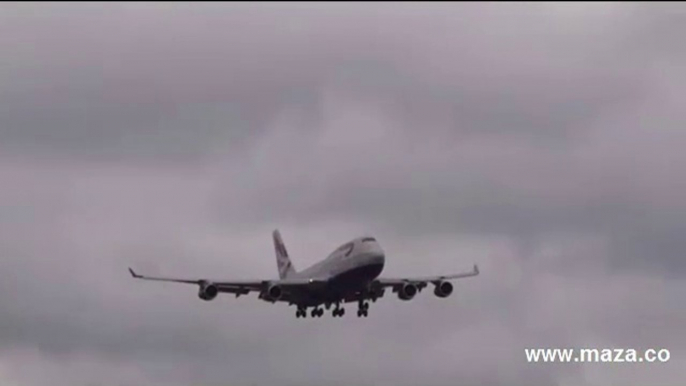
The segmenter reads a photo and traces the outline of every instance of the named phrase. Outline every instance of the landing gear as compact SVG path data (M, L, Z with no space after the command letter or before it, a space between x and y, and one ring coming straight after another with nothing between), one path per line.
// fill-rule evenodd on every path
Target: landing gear
M329 309L333 307L333 309L331 313L333 317L341 317L345 315L345 309L342 307L340 301L335 303L324 303L324 307L317 306L311 309L310 316L313 318L321 318L324 314L324 309ZM358 306L357 317L368 317L369 302L362 300L358 301ZM306 318L308 313L307 312L307 307L302 306L298 306L296 313L296 318Z
M336 306L332 312L332 316L335 317L342 317L345 313L345 309L340 307L340 303L336 303Z
M307 316L307 311L306 307L298 307L297 311L296 312L296 318L306 318ZM315 318L323 316L324 312L323 309L317 307L312 309L311 314L310 312L311 317Z
M357 316L360 317L366 317L368 316L369 302L359 301L358 306Z

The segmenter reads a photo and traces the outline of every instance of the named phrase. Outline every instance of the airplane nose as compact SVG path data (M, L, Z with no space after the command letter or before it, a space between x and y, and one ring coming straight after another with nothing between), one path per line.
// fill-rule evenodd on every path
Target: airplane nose
M381 253L375 254L371 256L370 261L371 259L370 263L373 264L383 265L385 260L385 256L382 251Z
M366 262L371 265L383 265L385 260L385 254L378 242L370 242L363 244L363 251L360 251L365 257Z
M370 263L375 264L379 264L383 265L385 260L385 254L383 250L380 246L376 245L373 252L375 252L370 255Z

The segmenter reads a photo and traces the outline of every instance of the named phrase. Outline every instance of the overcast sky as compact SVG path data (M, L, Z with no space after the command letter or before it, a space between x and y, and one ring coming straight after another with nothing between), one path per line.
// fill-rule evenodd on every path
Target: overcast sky
M681 4L419 4L46 4L0 6L0 384L10 386L224 386L473 386L678 386L686 377L686 108L686 7ZM195 287L132 281L126 269L129 265L145 273L231 279L276 278L277 272L270 231L279 227L296 268L304 269L353 236L375 234L387 253L385 276L443 274L481 266L481 276L457 282L454 296L439 300L428 290L409 303L388 295L371 307L369 318L358 319L352 311L342 318L296 319L293 308L256 301L256 296L200 301ZM668 364L526 364L524 347L668 348L672 356Z

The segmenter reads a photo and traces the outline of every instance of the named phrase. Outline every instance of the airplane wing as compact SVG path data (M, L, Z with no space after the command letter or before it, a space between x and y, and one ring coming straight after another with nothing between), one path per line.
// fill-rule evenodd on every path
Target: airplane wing
M448 275L436 276L431 276L403 278L380 278L375 281L375 284L384 287L391 287L408 283L411 283L417 285L424 286L428 283L432 283L463 278L471 277L479 275L479 269L476 263L471 271Z
M479 269L476 264L471 271L447 275L400 278L379 278L375 280L370 284L369 291L360 291L345 298L343 302L357 302L361 300L375 300L383 297L387 288L391 289L393 293L399 293L406 285L410 284L415 287L416 292L405 299L406 300L412 299L417 292L419 292L431 283L438 286L444 282L456 279L471 277L479 275ZM447 291L452 292L452 285Z
M168 282L199 285L200 286L211 284L215 286L218 292L233 293L238 295L242 294L246 294L252 291L261 292L271 285L277 285L289 289L307 286L314 286L326 284L326 280L308 279L287 279L265 280L229 281L217 281L205 279L188 279L165 277L157 277L141 275L137 273L132 269L128 268L130 273L133 278L143 280Z

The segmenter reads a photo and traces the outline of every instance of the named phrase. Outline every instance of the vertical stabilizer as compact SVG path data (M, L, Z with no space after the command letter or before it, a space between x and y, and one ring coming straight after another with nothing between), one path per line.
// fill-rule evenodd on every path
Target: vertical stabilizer
M296 272L290 259L280 234L279 230L273 230L273 238L274 246L276 254L277 265L280 279L284 279L292 275Z

